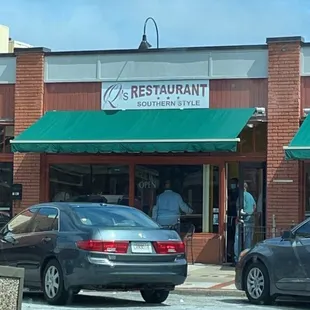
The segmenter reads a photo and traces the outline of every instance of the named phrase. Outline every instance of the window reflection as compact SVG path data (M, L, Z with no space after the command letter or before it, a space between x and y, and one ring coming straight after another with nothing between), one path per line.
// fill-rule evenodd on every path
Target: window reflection
M11 141L14 137L14 126L3 126L3 132L1 129L3 140L2 151L5 153L10 153L11 151L11 146L10 139Z
M254 148L253 133L253 128L251 127L246 126L241 133L240 136L239 150L243 153L247 153L254 152Z
M29 232L29 225L36 212L36 210L32 211L34 210L29 209L20 214L16 217L12 219L12 221L8 224L7 228L9 233L16 234L21 234Z
M267 123L265 122L257 122L255 123L249 124L244 128L240 134L240 142L238 145L238 152L246 153L257 152L261 152L259 153L266 152L267 150Z
M58 165L50 165L50 200L55 201L93 202L105 202L117 204L124 204L128 205L129 173L128 166L116 165L89 165L67 164L62 164Z
M171 190L181 195L184 202L193 210L193 214L185 214L181 211L181 228L191 223L195 225L197 231L202 231L203 195L203 169L202 165L142 165L137 165L135 172L135 199L140 201L142 210L148 215L152 216L152 210L156 204L158 195L159 195L165 191L165 184L168 179L171 184Z
M11 194L12 179L13 171L13 167L12 163L0 163L0 211L4 211L11 212L12 203Z
M267 150L267 123L265 122L263 123L258 123L255 128L255 151L258 152L266 152Z

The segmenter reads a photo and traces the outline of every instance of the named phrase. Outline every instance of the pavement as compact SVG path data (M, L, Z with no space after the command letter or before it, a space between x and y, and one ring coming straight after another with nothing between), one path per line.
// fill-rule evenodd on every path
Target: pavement
M166 309L173 310L224 310L222 309L238 310L242 309L247 310L296 310L309 309L310 304L301 302L292 301L280 302L274 306L259 306L251 305L244 297L210 296L206 297L204 296L177 294L171 294L164 304L154 305L146 304L142 299L139 293L133 292L119 293L107 293L90 292L77 295L71 304L64 306L50 306L45 303L42 296L36 295L38 296L25 295L22 310L78 310L76 309L90 310L94 309L99 310L107 309L112 310L119 310L127 308L129 310L134 310L151 309L162 310Z
M146 304L138 292L99 292L83 291L73 299L72 303L64 307L47 305L43 298L42 294L35 294L25 293L23 301L22 310L73 310L80 309L89 310L94 309L99 310L107 309L114 310L127 308L131 310L152 309L161 310L169 308L169 310L208 310L239 309L266 310L279 309L283 310L288 309L293 310L310 309L310 303L293 300L281 300L272 306L261 306L251 305L248 301L243 292L238 291L233 284L235 272L234 268L227 266L208 265L196 264L188 266L188 277L186 282L182 285L176 288L164 304L156 305Z
M237 290L234 283L235 269L229 266L195 264L188 266L188 277L185 283L177 287L175 293L180 293L185 294L187 293L191 294L214 295L212 296L220 295L241 297L245 296L243 292Z

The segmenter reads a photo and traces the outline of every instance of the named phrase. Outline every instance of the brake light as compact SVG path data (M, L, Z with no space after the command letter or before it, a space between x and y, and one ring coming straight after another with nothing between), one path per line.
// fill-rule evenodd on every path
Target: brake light
M154 242L154 247L157 253L160 254L176 254L185 253L185 247L184 242L180 241L172 242L174 241L163 241L159 242Z
M97 252L115 253L119 254L123 254L127 253L129 242L125 241L110 241L90 240L83 240L77 242L77 247L83 250Z

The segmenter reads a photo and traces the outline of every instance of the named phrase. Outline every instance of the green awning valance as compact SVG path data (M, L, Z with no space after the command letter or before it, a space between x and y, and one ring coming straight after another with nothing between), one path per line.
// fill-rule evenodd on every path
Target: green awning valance
M236 151L238 136L255 111L254 107L241 109L215 109L153 110L130 110L113 112L97 111L49 111L40 119L14 139L11 143L13 152L60 153L113 153L194 152L203 152L222 151L229 152Z
M309 160L310 158L310 118L308 115L291 141L289 145L284 147L285 154L285 158L289 160Z

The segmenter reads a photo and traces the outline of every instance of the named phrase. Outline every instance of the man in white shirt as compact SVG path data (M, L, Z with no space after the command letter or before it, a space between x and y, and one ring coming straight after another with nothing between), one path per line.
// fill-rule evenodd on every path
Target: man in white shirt
M179 223L180 219L180 215L181 211L187 214L191 214L193 211L183 200L180 194L179 194L171 190L171 183L169 179L165 183L165 191L157 197L157 202L152 211L152 218L162 226L175 226Z

